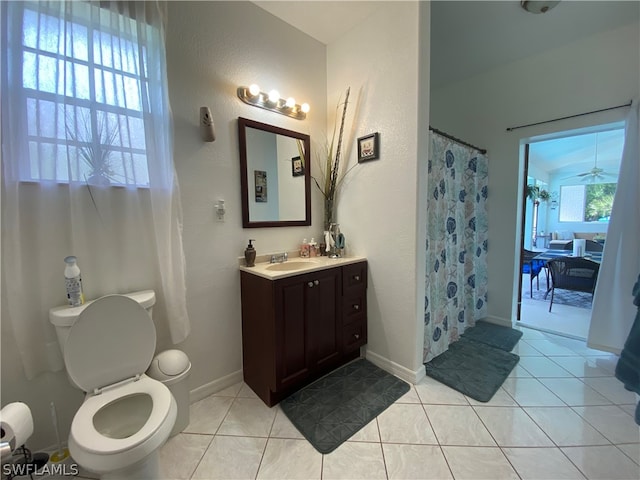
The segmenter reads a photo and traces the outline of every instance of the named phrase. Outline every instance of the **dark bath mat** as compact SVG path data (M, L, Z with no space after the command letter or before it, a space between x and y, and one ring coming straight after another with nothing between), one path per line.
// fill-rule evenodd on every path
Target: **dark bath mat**
M392 404L410 389L409 384L386 372L364 359L359 359L342 367L288 397L280 403L282 410L296 427L313 446L321 453L330 453Z
M448 350L425 364L426 374L444 384L470 397L482 402L488 402L503 383L519 360L519 356L483 343L467 339L463 336L458 341L451 344Z
M509 327L502 326L483 321L478 321L475 326L465 330L461 337L470 340L483 343L500 349L509 352L514 348L522 336L522 332Z

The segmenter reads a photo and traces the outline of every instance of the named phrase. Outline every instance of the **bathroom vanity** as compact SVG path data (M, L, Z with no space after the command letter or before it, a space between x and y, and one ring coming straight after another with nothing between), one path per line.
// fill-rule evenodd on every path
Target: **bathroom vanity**
M309 259L293 259L283 263L262 263L252 267L240 267L241 274L243 360L244 380L267 405L271 406L305 385L336 368L359 356L359 348L367 342L367 307L366 303L367 263L363 257L332 259L323 256Z

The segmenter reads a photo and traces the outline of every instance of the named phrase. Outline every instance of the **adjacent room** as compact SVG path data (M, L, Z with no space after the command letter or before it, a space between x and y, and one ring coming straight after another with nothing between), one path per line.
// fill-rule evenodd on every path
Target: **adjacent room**
M543 330L563 334L586 341L591 317L592 293L579 288L558 290L554 309L551 313L551 279L549 269L540 255L573 255L584 239L585 256L593 261L600 262L606 239L624 144L624 128L616 124L595 127L596 131L559 132L554 138L530 142L528 150L526 184L527 198L524 205L523 251L536 266L523 266L522 287L522 303L520 317L522 324Z

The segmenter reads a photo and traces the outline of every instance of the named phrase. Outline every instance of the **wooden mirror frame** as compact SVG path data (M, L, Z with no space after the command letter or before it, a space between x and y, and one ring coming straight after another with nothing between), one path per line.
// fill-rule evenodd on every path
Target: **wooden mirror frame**
M311 226L310 164L309 159L311 158L310 141L310 136L308 135L267 124L244 118L238 117L238 124L241 186L242 206L242 218L243 228L281 227L294 226ZM304 170L305 210L305 218L300 220L250 221L249 216L249 185L246 131L247 127L256 129L301 140L303 141L305 154Z

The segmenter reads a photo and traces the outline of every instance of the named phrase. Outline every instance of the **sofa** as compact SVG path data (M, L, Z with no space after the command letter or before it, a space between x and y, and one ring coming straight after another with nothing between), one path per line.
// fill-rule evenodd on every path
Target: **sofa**
M604 243L606 233L596 232L552 232L552 238L549 242L549 249L558 250L562 250L567 244L575 239L584 239L597 241L600 243Z

